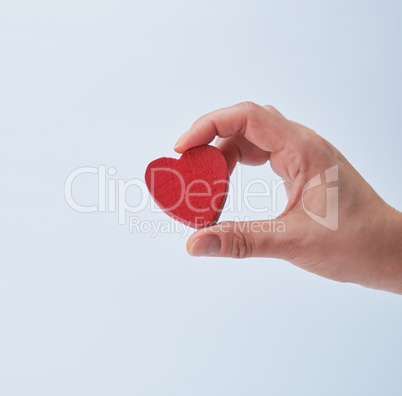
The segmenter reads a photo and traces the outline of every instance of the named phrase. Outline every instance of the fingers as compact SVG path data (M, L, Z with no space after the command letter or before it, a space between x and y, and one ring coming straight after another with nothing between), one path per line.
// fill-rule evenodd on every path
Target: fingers
M185 151L190 148L204 144L209 144L216 136L227 138L239 134L243 135L250 142L264 151L276 152L282 150L292 136L292 124L275 109L271 106L260 106L250 102L244 102L234 106L215 111L200 118L195 122L187 133L183 136L175 146L175 150L180 153Z
M242 135L238 134L226 139L218 138L216 142L216 147L218 147L225 156L230 174L233 172L237 162L247 165L251 165L255 166L264 164L270 159L270 152L261 149L249 141Z
M293 232L288 232L286 218L281 219L241 222L222 222L211 227L202 229L193 234L189 239L187 243L187 249L190 255L195 256L203 256L226 257L238 258L255 257L270 257L283 258L290 257L292 253L291 248L295 245L292 240Z

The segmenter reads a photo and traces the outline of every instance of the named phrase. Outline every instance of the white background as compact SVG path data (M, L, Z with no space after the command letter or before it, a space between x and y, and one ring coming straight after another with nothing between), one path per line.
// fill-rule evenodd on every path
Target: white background
M309 274L283 261L268 259L245 260L192 258L185 253L185 238L175 231L168 234L130 233L128 225L118 225L117 213L76 213L64 200L64 182L69 173L77 167L106 165L118 171L112 179L142 179L147 163L161 156L175 156L172 145L196 118L209 111L245 100L274 105L287 117L307 125L335 144L386 201L401 210L401 69L401 6L399 1L95 1L0 1L0 395L85 395L258 395L400 395L402 386L402 297L349 284L340 284ZM76 200L87 205L97 204L97 176L85 175L73 185ZM256 169L242 167L245 182L256 177L278 179L267 166ZM163 213L151 213L149 205L138 215L143 221L168 219ZM127 195L132 206L141 199L140 190L133 187ZM280 209L287 202L281 192ZM233 217L234 213L224 213L225 220Z

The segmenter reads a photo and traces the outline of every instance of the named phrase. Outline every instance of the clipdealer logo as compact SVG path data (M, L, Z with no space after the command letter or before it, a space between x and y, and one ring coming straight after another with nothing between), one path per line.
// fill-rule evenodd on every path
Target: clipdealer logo
M315 187L339 181L338 180L338 165L333 166L333 167L326 169L324 173L326 175L323 182L321 178L321 174L318 174L308 181L304 187L302 193L302 205L305 212L312 220L330 230L335 231L338 229L338 186L330 186L326 188L326 211L325 216L322 217L307 209L305 206L304 196L307 191Z
M132 213L138 214L148 207L152 213L161 213L162 211L151 198L144 180L134 178L127 180L116 178L117 171L115 167L100 166L84 166L71 171L64 182L64 194L66 202L73 210L82 213L107 212L117 212L118 224L124 226L127 222L127 214ZM302 191L302 207L306 214L317 223L330 230L334 231L338 230L338 186L333 185L338 179L338 164L325 170L323 181L320 173L315 176L306 183ZM270 184L265 180L259 179L250 180L243 188L242 177L242 166L237 166L236 171L236 189L229 181L229 192L223 212L241 212L244 206L249 212L262 214L270 211L274 213L278 211L277 204L278 190L285 183L282 179L272 180ZM92 175L97 178L97 197L91 205L83 205L74 198L73 187L76 180L82 175ZM177 223L172 219L162 221L163 224L143 224L151 221L142 219L138 216L128 216L130 232L151 232L155 234L160 231L181 232L177 227ZM320 216L306 208L304 194L315 187L330 184L326 189L326 212L324 217ZM128 190L135 190L139 202L135 205L130 205L127 199ZM250 198L266 198L264 207L257 207L251 203ZM254 192L250 190L256 185L262 186L263 192ZM184 230L188 230L183 224ZM241 220L237 218L233 220Z

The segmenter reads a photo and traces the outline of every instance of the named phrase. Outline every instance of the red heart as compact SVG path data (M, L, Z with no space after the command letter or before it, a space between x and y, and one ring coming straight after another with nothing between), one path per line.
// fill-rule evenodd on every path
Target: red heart
M150 163L146 169L145 180L150 193L160 208L171 217L187 225L197 229L206 227L217 221L223 208L226 199L229 182L228 167L224 156L220 150L213 146L203 145L187 150L178 160L171 158L160 158Z

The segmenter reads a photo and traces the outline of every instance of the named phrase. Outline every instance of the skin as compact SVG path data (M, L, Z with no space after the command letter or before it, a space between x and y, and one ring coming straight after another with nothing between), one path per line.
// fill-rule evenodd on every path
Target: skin
M261 165L269 161L272 168L285 182L288 203L284 212L273 221L282 221L285 232L277 232L273 223L271 229L267 228L268 220L254 221L246 223L224 222L197 231L188 239L187 248L190 255L241 258L252 257L270 257L284 259L303 269L336 281L357 283L364 286L402 294L402 214L384 202L338 150L311 129L287 119L272 106L262 106L249 102L245 102L212 112L199 118L177 143L175 149L179 154L198 145L210 143L218 135L216 146L225 154L231 174L237 162L249 165ZM334 231L311 219L303 208L303 203L311 212L324 216L326 212L327 198L327 187L338 187L338 228ZM338 180L310 189L303 194L303 189L307 182L319 173L325 184L325 171L337 165Z

